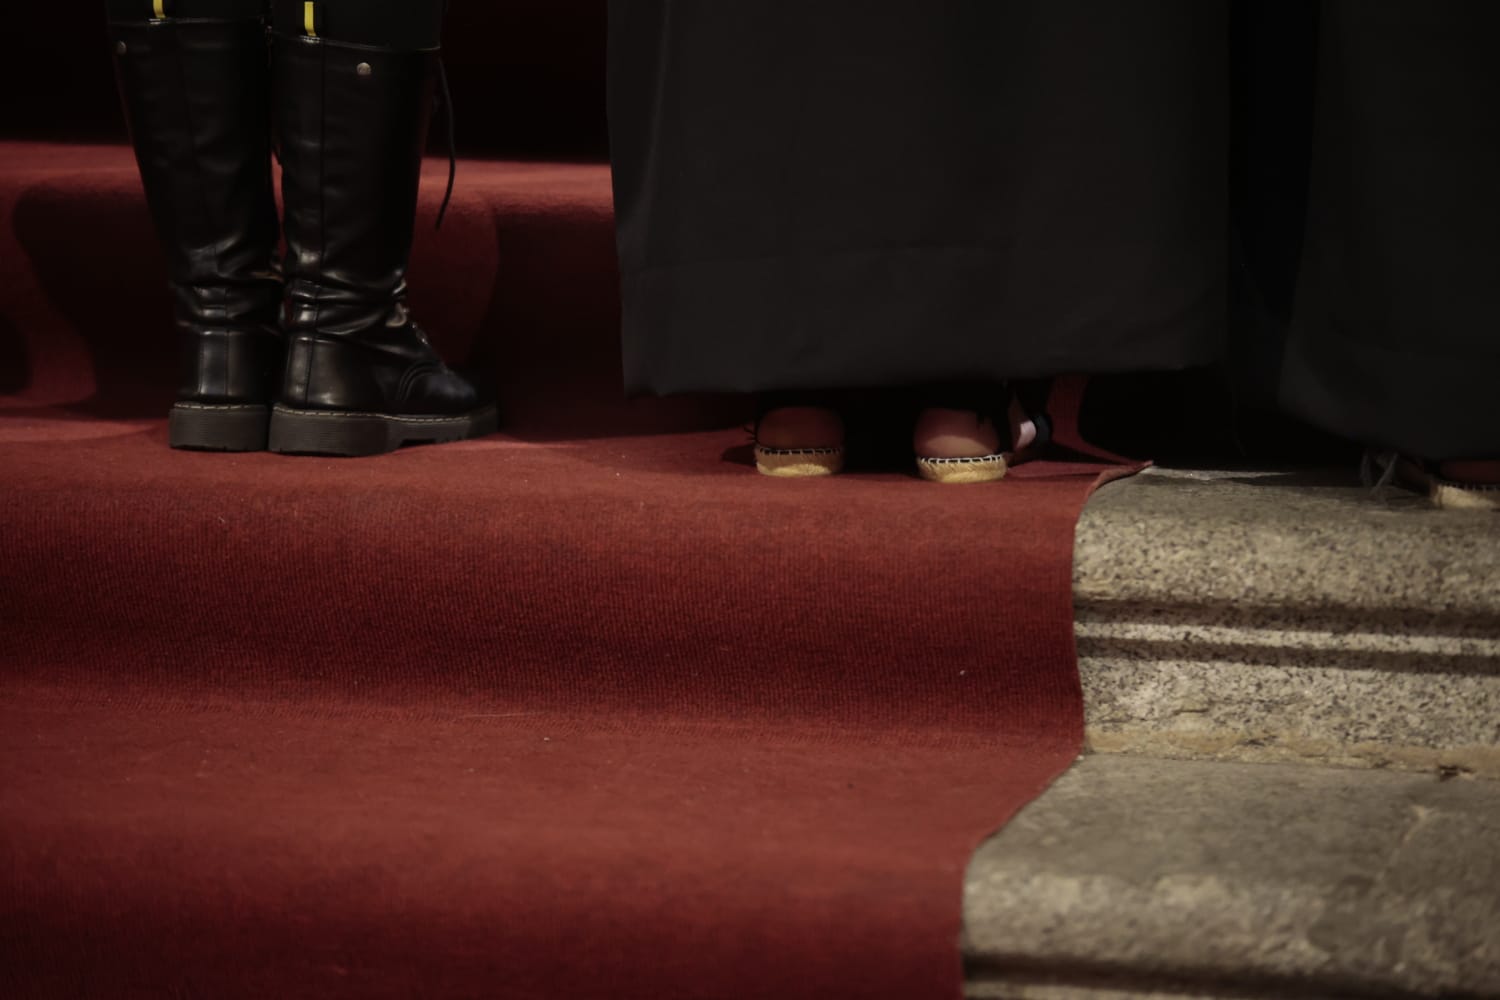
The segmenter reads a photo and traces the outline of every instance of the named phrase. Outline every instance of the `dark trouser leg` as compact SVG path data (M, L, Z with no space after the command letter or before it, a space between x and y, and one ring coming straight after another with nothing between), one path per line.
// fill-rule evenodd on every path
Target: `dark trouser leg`
M1493 59L1493 39L1500 34L1500 5L1490 0L1326 0L1320 38L1319 89L1307 239L1282 385L1282 400L1297 413L1330 430L1365 442L1430 459L1500 456L1500 175L1500 64Z
M278 234L271 186L268 110L269 86L263 1L259 0L110 0L107 6L118 83L150 211L167 259L182 352L179 399L170 416L170 439L173 446L219 450L253 450L265 447L270 395L281 364L281 342L277 328L282 286L274 262Z
M271 424L270 447L281 452L353 455L388 451L403 444L454 440L491 431L495 411L468 382L444 366L406 311L406 275L423 153L439 56L441 0L377 4L325 0L312 4L276 1L272 48L274 118L282 161L287 249L287 364Z

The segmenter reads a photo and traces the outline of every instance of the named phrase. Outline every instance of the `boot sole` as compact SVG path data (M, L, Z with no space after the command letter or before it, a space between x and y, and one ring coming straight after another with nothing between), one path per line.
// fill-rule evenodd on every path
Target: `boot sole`
M176 449L235 452L262 451L267 447L270 407L263 404L225 404L221 405L181 402L174 405L169 414L169 445Z
M277 404L272 409L269 430L269 450L275 453L353 457L388 453L408 444L427 444L457 441L494 433L498 424L497 409L492 405L464 414L449 416L395 415L298 409Z

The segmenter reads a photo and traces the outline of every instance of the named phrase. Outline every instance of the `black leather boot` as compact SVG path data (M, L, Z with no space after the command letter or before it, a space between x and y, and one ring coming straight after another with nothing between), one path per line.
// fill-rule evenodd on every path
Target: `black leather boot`
M445 366L407 313L405 276L412 237L421 160L437 67L437 51L401 51L277 33L272 44L273 97L283 176L287 251L284 263L287 280L287 361L271 422L270 447L272 451L353 456L387 452L405 444L450 441L491 433L496 427L496 407L468 381Z
M178 400L169 414L169 436L172 447L231 451L260 450L266 446L270 404L283 359L279 326L282 284L275 262L278 234L270 167L269 126L269 77L266 26L261 15L230 19L173 18L174 0L140 0L140 19L111 18L109 25L118 84L150 211L167 259L181 349Z

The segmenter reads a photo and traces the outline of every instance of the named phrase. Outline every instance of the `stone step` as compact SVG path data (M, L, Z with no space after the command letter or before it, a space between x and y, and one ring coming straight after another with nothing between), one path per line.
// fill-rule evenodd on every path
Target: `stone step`
M967 995L975 1000L1108 1000L1155 997L1189 998L1500 997L1500 783L1478 779L1305 765L1168 760L1116 755L1087 756L979 850L969 866L964 894Z
M1349 471L1200 471L1153 469L1100 490L1087 507L1078 529L1074 570L1078 644L1090 750L1171 757L1255 761L1304 761L1500 776L1500 515L1430 509L1423 497L1395 488L1378 497Z

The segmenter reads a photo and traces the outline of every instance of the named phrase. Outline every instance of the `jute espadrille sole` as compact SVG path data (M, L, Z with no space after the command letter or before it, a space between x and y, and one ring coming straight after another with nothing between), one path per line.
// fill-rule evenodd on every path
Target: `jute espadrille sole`
M1418 491L1425 491L1435 508L1452 510L1475 510L1500 512L1500 485L1467 484L1444 479L1421 462L1405 457L1397 457L1396 478L1408 487Z
M1468 485L1450 482L1434 476L1429 481L1429 495L1434 505L1440 509L1461 510L1485 510L1500 513L1500 486L1490 486Z
M1003 479L1007 473L1009 456L1001 453L971 458L951 458L917 457L918 471L922 478L930 481L948 484L962 484L992 482Z
M844 463L844 452L841 447L792 449L770 448L756 444L754 451L757 470L764 475L783 477L807 477L832 475L842 471Z

